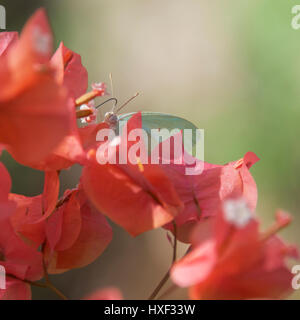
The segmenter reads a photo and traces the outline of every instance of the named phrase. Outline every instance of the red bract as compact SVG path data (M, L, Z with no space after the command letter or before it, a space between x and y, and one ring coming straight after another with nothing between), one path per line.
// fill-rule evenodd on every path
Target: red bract
M8 172L2 163L0 163L0 203L3 205L8 203L8 196L11 189L11 180L10 176Z
M49 64L52 52L52 36L45 12L41 9L30 19L24 28L19 40L15 39L15 33L6 35L7 40L1 49L2 53L0 60L0 143L4 145L16 160L26 165L43 160L61 141L70 131L72 120L73 105L69 100L67 90L56 81L53 70Z
M0 35L0 56L4 55L8 53L9 49L14 42L18 40L18 33L16 32L1 32Z
M45 239L45 224L47 219L55 209L59 193L59 177L57 172L53 171L54 172L45 172L45 181L43 194L33 197L27 197L15 194L10 194L9 198L17 204L17 208L11 218L12 224L16 232L27 242L34 247L37 248L42 244Z
M75 114L73 114L73 122L71 130L69 134L63 138L61 142L44 160L36 162L31 162L30 166L36 169L41 170L58 171L63 169L67 169L76 163L84 164L86 159L86 155L82 146L78 132L78 127L77 129Z
M75 106L75 100L86 92L88 84L88 77L87 72L81 63L81 57L76 53L65 47L62 42L59 47L51 59L50 64L55 72L55 78L58 84L66 89L72 106L70 113L71 126L68 135L66 135L55 149L42 161L34 162L30 163L30 166L42 170L59 170L67 168L71 166L75 163L83 163L85 159L85 155L79 135L76 121Z
M0 300L31 300L31 290L30 285L20 280L7 276L6 279L6 289L0 289Z
M16 208L14 202L8 199L8 194L11 183L10 178L6 170L2 164L0 164L0 180L7 185L6 186L0 185L0 227L1 231L0 236L0 260L1 264L6 270L7 274L22 280L39 280L42 276L42 255L33 248L25 244L17 235L11 224L11 217Z
M62 42L53 56L50 63L55 70L55 77L58 83L67 89L68 94L72 101L85 93L88 85L88 77L87 72L81 63L81 56L66 47ZM85 159L85 155L79 135L76 121L75 108L75 100L73 103L73 109L70 115L72 119L71 128L69 133L53 151L47 158L42 161L32 163L31 166L37 169L44 170L59 170L67 168L71 166L76 162L83 163Z
M57 71L57 81L68 89L69 94L72 98L76 99L83 95L86 91L88 86L88 75L86 69L82 66L81 59L80 55L72 51L66 47L61 43L59 47L51 59L51 63Z
M96 152L91 152L89 162L84 168L81 180L84 188L87 195L95 206L100 211L128 231L131 235L135 236L143 232L160 227L166 223L171 221L182 208L182 204L178 198L172 185L161 169L157 165L145 164L114 164L108 163L100 165L97 161L96 156ZM128 130L135 128L141 127L141 114L137 112L128 122ZM120 146L125 145L124 140L122 136ZM117 147L116 155L118 160L118 149ZM126 145L131 145L129 141ZM99 154L100 159L103 156Z
M84 300L123 300L123 298L122 294L119 289L112 287L108 287L110 288L101 289L96 291L84 298Z
M46 229L47 241L45 249L46 259L48 262L48 273L59 273L64 272L70 269L83 267L89 264L99 257L109 244L112 238L112 230L103 215L93 209L86 198L82 190L77 190L67 191L58 208L50 217L47 222Z
M284 296L291 290L291 280L293 276L284 261L289 257L298 258L298 253L295 247L285 245L275 234L290 222L290 218L284 212L278 212L276 221L270 229L262 233L258 231L259 224L242 199L225 201L222 209L214 220L208 225L199 224L194 233L192 251L174 265L171 271L171 277L176 284L183 287L190 287L190 299L244 299L267 298L276 299Z
M108 126L104 123L97 124L90 124L84 127L78 129L75 124L71 134L64 138L58 147L53 151L51 155L46 158L45 161L42 161L37 164L31 165L37 169L46 170L60 170L68 168L76 163L84 165L87 161L86 156L91 147L95 147L96 143L96 136L98 131L103 128Z
M66 169L76 163L83 165L86 161L86 156L89 143L85 140L89 140L93 139L93 146L96 142L96 135L93 134L94 128L90 130L89 126L96 127L100 126L104 124L91 124L88 126L81 128L77 128L75 109L75 104L72 116L72 126L70 132L44 161L41 161L37 163L32 163L31 166L37 169L44 170L59 170ZM62 45L53 58L55 58L52 62L53 65L57 65L58 71L58 81L62 83L68 90L69 94L72 98L77 97L73 94L77 90L81 93L86 90L87 83L86 70L81 64L80 56ZM101 96L105 94L105 85L102 83L99 87L95 88L94 85L92 91L80 97L75 103L82 102L90 99L93 97ZM69 63L60 61L64 59L63 53L70 59ZM86 107L89 112L96 112L88 107Z
M255 209L257 201L257 191L256 184L249 171L250 167L260 159L253 153L249 152L240 160L223 166L206 163L195 158L183 151L181 161L182 164L176 164L171 153L171 159L170 164L161 165L164 172L172 182L181 200L184 204L184 208L175 219L178 239L184 242L189 242L190 233L195 224L215 215L218 208L223 200L229 197L239 197L243 196L251 210ZM194 167L202 163L203 169L202 173L194 175L188 175L186 170ZM166 228L173 231L173 224L167 224ZM195 163L193 166L189 163ZM161 144L162 146L166 141Z

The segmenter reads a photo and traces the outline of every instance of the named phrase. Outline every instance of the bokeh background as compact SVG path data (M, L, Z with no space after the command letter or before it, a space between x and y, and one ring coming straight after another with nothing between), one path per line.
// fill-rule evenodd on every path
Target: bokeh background
M138 91L142 93L125 111L147 110L171 113L187 118L205 130L205 161L222 164L239 158L249 150L256 152L262 160L251 169L259 189L258 212L266 225L271 222L276 208L283 208L294 214L294 224L282 233L289 241L300 244L300 193L300 148L299 144L300 126L300 32L291 28L292 8L296 3L291 0L250 0L246 1L234 0L220 1L182 0L54 0L48 1L24 0L1 0L7 11L7 29L20 31L25 22L36 9L42 6L47 8L54 32L57 46L61 40L69 47L82 55L83 62L89 73L89 82L109 81L109 72L114 74L114 94L122 101ZM96 262L81 270L75 270L52 278L53 282L70 298L80 298L97 288L107 286L119 286L127 299L144 299L150 294L169 266L172 250L164 231L158 230L147 233L134 239L112 223L114 230L114 239L106 251ZM1 160L6 164L13 179L13 192L32 196L41 192L43 183L43 173L19 166L5 153ZM75 186L81 170L76 167L63 173L62 189ZM33 294L34 299L57 298L44 289L34 289ZM171 298L186 298L185 291L178 291ZM300 298L300 292L295 292L291 298Z

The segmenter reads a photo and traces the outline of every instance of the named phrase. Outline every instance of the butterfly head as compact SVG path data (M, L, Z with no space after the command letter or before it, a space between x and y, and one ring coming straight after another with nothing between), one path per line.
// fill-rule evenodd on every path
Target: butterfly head
M111 111L109 112L107 112L104 117L104 122L107 123L110 127L115 128L118 122L118 117L115 112Z

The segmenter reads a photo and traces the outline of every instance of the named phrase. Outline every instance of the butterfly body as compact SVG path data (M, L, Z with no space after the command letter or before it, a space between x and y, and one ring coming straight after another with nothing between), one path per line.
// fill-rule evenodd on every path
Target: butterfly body
M116 130L119 119L118 119L119 117L112 111L108 112L107 112L104 117L104 122L108 124L110 128L114 129L115 130Z
M183 132L190 131L191 134L187 143L185 141L184 144L185 150L193 154L193 152L197 143L196 132L198 129L193 123L183 118L169 114L157 112L141 112L142 120L142 128L148 137L148 144L150 147L149 152L162 141L167 139L181 131ZM118 115L119 111L138 95L138 93L117 109L117 98L111 98L99 105L97 108L101 106L109 101L114 100L115 104L112 110L106 113L104 117L104 122L119 135L122 133L123 128L126 123L136 112L127 113Z

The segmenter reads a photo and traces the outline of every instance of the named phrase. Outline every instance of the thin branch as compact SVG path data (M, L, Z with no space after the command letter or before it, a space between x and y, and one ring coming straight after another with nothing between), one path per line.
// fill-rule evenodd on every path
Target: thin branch
M174 235L173 252L172 263L169 269L152 293L149 297L148 300L154 300L155 298L163 287L167 282L169 280L170 274L170 270L172 266L175 262L177 258L177 227L175 222L173 222L174 230Z
M44 275L46 283L46 287L48 288L57 294L60 298L64 300L68 300L68 298L57 288L53 285L49 278L49 275L47 269L47 265L45 259L44 252L45 246L45 242L42 247L43 259L43 265Z
M44 283L35 282L28 280L24 279L24 280L17 277L11 274L7 274L7 276L15 279L18 280L22 281L33 286L44 288L47 288L47 285Z
M170 276L170 274L169 269L168 271L159 283L152 293L149 297L148 300L154 300L157 295L166 283L168 280Z
M62 299L64 300L68 300L68 298L58 289L50 282L48 284L47 282L47 287L55 293Z
M174 234L174 239L173 250L173 254L172 265L176 262L177 256L177 227L175 222L173 222Z
M161 300L163 299L170 294L175 290L179 288L177 286L173 284L172 286L167 289L164 293L157 298L157 300Z

